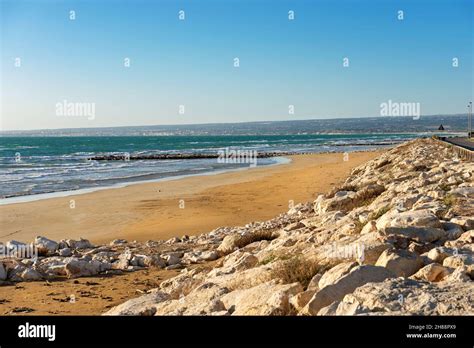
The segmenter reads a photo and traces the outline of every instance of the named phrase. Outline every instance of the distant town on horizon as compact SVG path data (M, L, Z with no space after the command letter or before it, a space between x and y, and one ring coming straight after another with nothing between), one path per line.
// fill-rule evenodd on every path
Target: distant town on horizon
M467 120L467 114L447 114L443 115L421 115L418 119L408 116L371 116L363 117L331 118L263 121L241 122L205 123L187 124L159 125L116 126L110 127L89 127L46 129L16 130L0 130L1 136L32 135L54 136L59 135L71 136L90 135L193 135L260 134L279 134L283 133L292 134L311 133L307 127L312 126L320 129L311 129L318 133L330 133L338 131L344 133L425 132L436 131L441 124L448 131L458 132L466 130Z

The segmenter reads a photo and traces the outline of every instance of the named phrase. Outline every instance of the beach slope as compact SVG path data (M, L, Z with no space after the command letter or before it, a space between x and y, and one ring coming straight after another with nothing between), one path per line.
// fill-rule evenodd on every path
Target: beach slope
M105 243L117 238L141 241L163 239L206 232L221 226L243 225L252 221L268 219L287 210L290 205L314 199L318 194L326 191L341 181L350 173L351 169L377 156L381 152L358 152L349 154L346 162L342 153L303 155L290 156L291 162L287 164L259 167L219 174L202 175L175 180L135 184L126 187L109 189L77 195L68 196L0 206L0 243L13 239L24 242L31 242L38 234L56 240L71 238L86 238L95 243Z

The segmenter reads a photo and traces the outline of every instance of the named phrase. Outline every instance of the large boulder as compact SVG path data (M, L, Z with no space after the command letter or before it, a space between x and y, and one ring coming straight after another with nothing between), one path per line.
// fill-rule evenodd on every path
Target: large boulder
M447 268L437 263L432 263L428 265L427 265L416 272L412 277L412 278L431 282L435 282L440 281L449 274L449 272Z
M442 225L438 217L429 210L423 209L424 210L408 211L404 212L392 211L385 214L377 220L377 229L381 234L386 236L395 235L399 235L418 242L425 243L430 243L446 237L447 233L443 230Z
M450 241L445 242L445 246L455 248L461 248L469 246L474 246L474 230L470 230L468 231L463 233L458 239Z
M246 252L239 252L237 251L227 256L224 260L222 269L223 273L232 273L236 271L242 271L253 267L257 265L260 260L255 256L250 253Z
M222 301L228 311L234 315L285 315L290 314L291 309L289 301L290 297L304 291L300 283L287 284L277 284L274 280L248 289L238 290L233 291L222 297Z
M190 293L194 289L203 283L205 275L205 272L201 269L195 268L190 270L186 269L182 270L178 275L172 278L167 279L160 283L160 289L166 293L170 294L171 298L176 299L186 295Z
M332 242L326 241L322 241L320 246L316 247L315 251L318 255L318 259L325 260L331 263L338 260L350 261L350 260L365 264L370 264L374 265L382 252L393 246L389 242L382 240L377 232L372 232L361 235L356 235L344 236L340 239Z
M24 281L35 281L42 280L43 278L42 274L40 274L37 270L30 268L26 268L20 273L19 277Z
M178 253L174 252L169 254L164 257L165 260L167 265L170 266L176 265L181 263L181 261L182 253Z
M58 248L59 244L56 242L47 238L41 236L37 236L35 239L34 244L37 250L39 255L46 255L53 254Z
M133 256L133 254L128 250L126 250L126 251L120 254L115 262L113 262L112 267L113 269L122 270L127 270L130 265L130 261L132 260Z
M90 241L86 239L80 238L80 240L76 240L70 239L66 240L66 245L72 249L89 249L94 248L94 246Z
M319 289L319 282L322 277L322 275L321 273L317 273L317 274L313 276L309 283L307 287L307 290L313 290L318 291Z
M49 257L43 259L38 262L37 266L37 270L41 272L47 279L53 279L59 277L63 277L67 275L65 265L68 259L60 257Z
M195 263L199 263L209 261L213 261L219 258L219 255L217 251L213 250L208 250L210 251L194 251L188 252L184 255L183 260L183 262Z
M143 265L146 267L153 267L162 268L166 267L166 260L164 259L159 255L154 255L148 256L148 255L143 258Z
M170 296L162 291L155 291L151 293L141 296L137 298L131 299L119 305L114 307L102 315L137 316L153 316L156 312L156 305L164 301L169 300Z
M443 279L443 282L451 283L456 282L464 282L472 284L472 282L474 279L474 265L464 265L456 268L447 276Z
M391 244L381 240L377 232L370 232L362 235L354 242L349 245L350 247L352 246L355 250L360 250L361 256L356 260L366 264L375 265L376 262L381 254L386 250L391 247Z
M449 256L443 260L443 266L451 268L457 268L457 267L473 265L474 263L474 258L472 254L456 254L458 255Z
M445 247L435 247L425 254L427 258L433 262L439 263L442 264L444 259L448 257L449 256L453 255L454 251L453 249Z
M384 315L417 315L421 316L442 315L474 315L474 291L472 291L472 283L459 282L453 283L442 282L438 283L419 282L411 279L395 278L376 283L370 283L358 288L351 294L346 295L342 301L331 304L330 308L327 307L321 310L320 314L329 315L365 315L369 314Z
M454 240L460 237L464 232L463 227L458 224L450 222L442 222L443 229L445 230L446 234L446 238L450 240Z
M9 260L5 260L3 261L3 265L6 277L5 281L6 280L17 282L23 281L22 276L21 276L23 271L24 272L27 268L27 266L20 261L18 260L11 259Z
M376 263L376 266L386 267L385 268L391 271L399 277L408 277L412 275L420 269L424 264L423 259L416 253L405 250L386 249L380 256Z
M205 315L226 314L227 312L225 306L221 300L222 296L229 292L229 290L212 283L207 282L198 286L185 296L181 296L179 299L175 299L164 301L156 305L156 311L155 315Z
M388 278L396 276L395 274L385 268L371 265L355 266L353 263L349 263L344 266L340 266L336 269L332 269L328 271L329 273L342 275L338 278L328 275L321 284L322 277L320 281L320 285L326 285L316 293L303 310L302 314L316 315L320 309L329 305L333 302L341 300L345 295L352 292L357 288L369 282L380 282ZM346 272L348 267L350 272Z
M307 304L311 299L317 291L318 290L307 290L302 292L301 292L291 297L289 301L291 306L298 312L302 311Z
M319 213L322 213L330 211L347 211L354 207L354 200L356 196L356 192L352 191L340 191L335 193L333 197L318 202L317 209Z
M86 261L88 260L83 260L71 257L66 260L64 266L66 275L70 278L82 277L85 276L92 276L98 274L107 270L111 269L111 263L106 263L100 262L96 260Z
M356 262L343 262L333 267L322 275L318 283L318 289L322 289L327 286L333 284L342 277L350 272L354 268L358 265Z
M237 243L241 240L242 236L239 234L232 234L225 237L224 238L221 243L217 249L217 251L224 255L232 252L236 249L237 249L239 244Z
M239 271L234 273L233 269L229 269L225 267L219 268L215 268L207 274L207 281L232 289L237 289L250 288L267 282L275 278L274 277L273 264L268 264Z

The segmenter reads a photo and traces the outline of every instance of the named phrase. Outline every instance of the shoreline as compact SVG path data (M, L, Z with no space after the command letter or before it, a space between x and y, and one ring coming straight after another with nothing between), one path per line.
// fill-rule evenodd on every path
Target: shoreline
M95 243L107 242L119 238L138 241L165 239L208 232L218 227L244 225L249 222L266 220L288 210L289 200L295 204L314 200L318 194L325 192L344 180L353 168L376 157L385 150L373 151L351 152L349 161L343 161L342 153L333 153L290 156L291 163L264 166L213 175L198 175L175 180L169 180L158 182L134 183L125 187L101 190L87 193L5 205L0 205L0 241L15 240L30 242L39 235L56 240L84 237ZM71 196L74 201L74 207L70 206Z
M104 190L124 188L132 185L170 181L183 179L196 176L206 176L217 175L227 173L243 171L257 168L269 167L291 163L291 156L319 155L324 154L342 154L345 152L333 151L325 151L321 152L299 153L286 154L281 156L271 157L277 162L254 167L252 166L240 168L209 171L199 173L178 175L154 179L120 182L104 186L90 187L73 190L68 190L49 192L34 194L29 194L0 198L0 206L23 203L31 202L53 198L66 197L91 193ZM348 151L348 153L371 152L380 152L388 150L395 145L391 144L386 145L369 149L359 149L352 151Z
M193 174L188 174L172 176L155 179L123 182L112 184L112 185L78 189L76 190L68 190L26 195L17 196L2 198L0 200L0 206L5 205L17 204L62 197L67 197L91 193L104 190L125 188L132 185L136 185L169 181L185 179L185 178L197 176L207 176L216 175L233 172L243 171L252 169L257 167L249 167L211 171ZM291 158L283 157L273 157L278 162L276 163L267 164L260 167L269 167L283 164L287 164L291 162Z

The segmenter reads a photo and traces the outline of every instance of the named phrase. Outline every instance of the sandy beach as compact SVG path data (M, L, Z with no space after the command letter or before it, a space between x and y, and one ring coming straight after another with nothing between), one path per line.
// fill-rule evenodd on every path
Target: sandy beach
M350 154L348 161L344 161L341 153L290 156L291 162L287 164L252 168L248 170L210 175L203 175L162 182L134 184L126 187L103 190L89 193L0 206L0 241L14 240L31 242L38 234L54 240L83 237L95 243L106 243L117 238L140 241L166 239L177 236L200 234L221 226L243 225L250 222L268 219L288 210L289 205L312 200L322 193L344 180L353 168L377 156L381 152L359 152Z
M95 243L107 243L116 238L141 241L163 239L178 236L204 233L220 226L242 225L252 221L269 219L287 210L291 199L295 204L312 200L320 194L343 182L353 168L378 156L382 151L351 153L347 162L340 153L291 156L290 163L235 172L192 177L164 182L137 184L122 188L110 189L72 196L0 206L1 226L1 241L11 240L32 241L37 234L56 240L83 237ZM156 287L163 281L179 274L179 270L150 269L116 276L98 276L47 282L25 282L17 285L0 287L0 314L97 315L116 305ZM75 208L70 208L70 199L75 200ZM70 302L71 293L78 301ZM180 208L180 200L184 200L184 209Z

